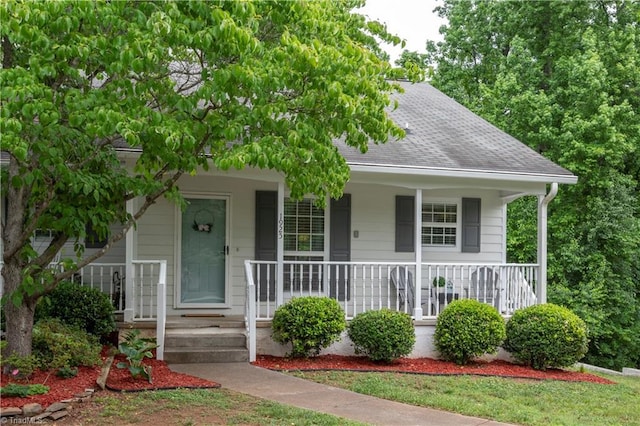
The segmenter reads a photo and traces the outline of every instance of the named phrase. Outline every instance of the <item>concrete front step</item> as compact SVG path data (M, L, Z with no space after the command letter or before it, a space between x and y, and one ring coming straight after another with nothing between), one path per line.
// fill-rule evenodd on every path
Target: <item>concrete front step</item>
M207 348L198 347L184 348L165 348L164 355L164 360L168 363L182 364L201 363L218 363L241 362L248 362L249 358L248 350L245 348Z
M181 328L167 329L165 336L165 347L164 356L166 361L170 363L205 363L228 362L247 362L249 358L248 350L246 344L246 337L244 328L228 328L216 326L205 326L193 328Z
M165 336L165 347L172 348L194 348L201 347L212 348L229 347L246 348L246 336L242 333L224 333L206 334L186 332L186 333L175 334L168 331Z

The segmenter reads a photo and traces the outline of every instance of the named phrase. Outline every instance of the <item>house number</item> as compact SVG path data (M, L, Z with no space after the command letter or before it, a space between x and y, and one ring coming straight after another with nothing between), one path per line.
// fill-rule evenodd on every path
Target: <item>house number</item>
M278 239L282 239L283 237L284 220L282 214L280 214L278 222Z

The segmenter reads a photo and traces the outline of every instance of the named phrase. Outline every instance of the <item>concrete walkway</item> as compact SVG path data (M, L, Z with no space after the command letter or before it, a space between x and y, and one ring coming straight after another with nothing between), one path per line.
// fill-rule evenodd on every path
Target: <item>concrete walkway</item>
M214 363L210 364L171 364L170 368L175 371L221 383L222 387L261 398L289 405L334 415L373 425L424 425L445 426L449 425L464 426L495 426L508 424L432 409L413 406L368 396L305 380L245 363Z

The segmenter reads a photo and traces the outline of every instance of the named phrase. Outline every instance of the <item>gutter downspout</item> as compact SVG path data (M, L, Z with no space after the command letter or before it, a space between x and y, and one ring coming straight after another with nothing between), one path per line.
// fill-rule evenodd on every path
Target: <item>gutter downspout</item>
M539 195L538 198L538 250L537 257L539 268L539 274L537 294L537 303L542 304L547 302L547 212L549 203L554 199L558 191L558 183L554 182L551 186L549 193L545 196Z

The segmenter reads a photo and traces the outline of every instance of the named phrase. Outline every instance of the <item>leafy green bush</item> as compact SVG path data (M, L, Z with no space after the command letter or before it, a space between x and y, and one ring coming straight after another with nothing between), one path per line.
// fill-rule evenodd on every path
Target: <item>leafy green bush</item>
M272 323L272 336L275 341L283 344L292 343L291 357L306 357L318 355L321 350L339 339L346 326L345 314L338 302L334 299L323 297L301 297L295 298L279 307L275 312Z
M92 334L101 338L116 330L116 326L113 313L114 309L109 296L96 289L66 281L60 283L54 291L41 301L38 305L36 314L38 319L51 318L58 318L64 323L78 327Z
M0 388L0 395L7 397L22 397L22 398L33 395L45 394L49 392L49 387L41 384L22 384L10 383L5 386Z
M347 327L348 335L354 345L356 354L363 354L373 361L390 362L400 357L410 354L415 344L415 332L411 316L407 313L384 309L376 311L368 311L356 315Z
M41 369L59 369L67 367L86 366L92 366L100 363L101 345L97 342L97 338L78 328L66 324L55 318L40 320L34 327L32 348L33 354L37 359Z
M515 359L539 370L543 370L549 367L563 367L572 365L583 357L588 351L587 327L584 321L568 309L551 303L536 305L515 311L513 315L506 325L506 339L503 346L505 350L509 351Z
M155 339L139 337L140 330L134 329L126 335L123 342L119 344L119 353L125 355L127 362L117 362L117 368L127 368L134 379L142 375L150 383L152 382L151 371L151 366L143 364L144 358L153 358L152 349L159 347L155 342Z
M486 353L496 353L499 346L505 338L505 323L498 311L489 305L473 300L466 299L454 301L448 305L438 317L434 337L435 346L443 358L461 365L467 364L472 358L480 356Z

